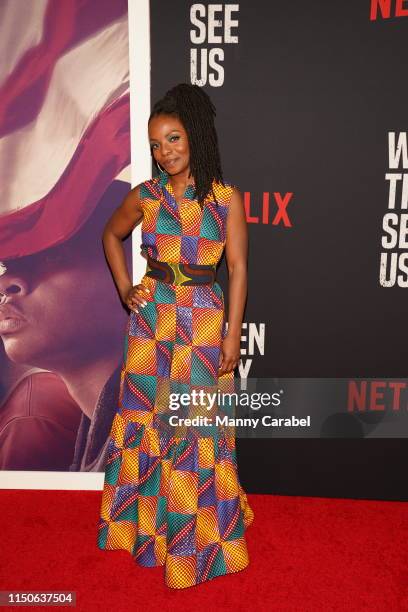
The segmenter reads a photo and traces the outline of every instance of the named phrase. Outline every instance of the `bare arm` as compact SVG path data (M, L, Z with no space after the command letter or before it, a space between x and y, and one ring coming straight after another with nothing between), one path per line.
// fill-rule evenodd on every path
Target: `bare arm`
M139 224L143 217L143 213L140 201L140 184L129 192L124 199L121 204L114 212L106 224L103 232L102 239L105 253L121 298L131 308L131 304L127 302L129 292L133 287L126 264L126 260L122 240Z
M240 344L242 323L247 293L247 266L248 244L248 232L242 193L236 188L234 189L227 218L226 234L227 233L225 250L229 277L229 296L228 333L223 343L220 375L234 369L240 360Z

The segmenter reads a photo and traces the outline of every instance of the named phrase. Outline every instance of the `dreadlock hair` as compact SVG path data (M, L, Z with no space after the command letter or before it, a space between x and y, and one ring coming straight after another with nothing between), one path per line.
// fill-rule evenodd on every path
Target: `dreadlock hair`
M214 201L218 204L212 185L213 180L224 185L217 135L214 122L216 110L207 93L199 86L185 83L181 83L166 92L165 96L155 103L151 112L149 120L158 115L164 114L177 116L185 128L188 137L190 152L190 172L195 182L195 192L194 196L202 208L205 199L211 190Z

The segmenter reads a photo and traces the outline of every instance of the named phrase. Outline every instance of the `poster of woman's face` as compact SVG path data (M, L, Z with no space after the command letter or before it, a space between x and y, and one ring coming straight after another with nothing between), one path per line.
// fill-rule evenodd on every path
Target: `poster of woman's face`
M0 281L0 470L102 470L103 451L115 409L115 394L118 388L124 332L128 314L118 295L103 251L102 234L105 223L130 189L129 176L130 152L127 1L100 2L96 8L84 10L79 0L68 3L19 3L3 0L0 43L2 60L0 71ZM131 276L131 240L129 236L123 243ZM55 28L55 22L72 24L70 28Z

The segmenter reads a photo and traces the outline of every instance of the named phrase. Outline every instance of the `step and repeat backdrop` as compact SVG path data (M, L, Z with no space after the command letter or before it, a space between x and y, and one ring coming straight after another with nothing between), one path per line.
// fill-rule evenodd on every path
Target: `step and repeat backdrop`
M179 81L200 84L214 101L225 179L237 185L243 195L249 229L249 292L242 335L239 377L248 379L248 387L274 391L281 397L274 416L312 416L310 427L247 427L238 441L240 475L249 490L367 497L406 498L405 478L399 468L407 462L407 380L408 347L405 322L408 309L408 214L407 83L404 78L406 41L408 34L408 3L394 0L337 3L318 0L200 3L177 0L171 3L151 2L152 103ZM225 260L218 274L227 296L227 278Z
M405 50L408 31L408 3L401 0L360 0L340 5L323 1L208 3L150 1L151 105L177 82L195 83L206 89L217 109L216 119L225 179L235 184L243 195L249 231L249 288L236 381L241 390L274 392L279 401L273 415L257 428L248 421L237 434L240 476L246 490L255 492L393 499L407 499L401 466L407 461L408 351L405 320L408 309L408 126L406 108ZM60 1L35 0L25 4L3 0L0 9L0 191L0 291L6 296L0 303L0 470L79 472L102 472L107 439L117 405L124 334L128 315L119 300L101 245L102 226L130 189L131 125L138 113L138 94L150 84L137 82L129 38L139 37L138 0ZM225 260L217 273L228 303L228 281ZM146 118L146 138L134 147L143 156L149 155ZM132 270L132 239L124 241L129 266ZM260 407L245 416L263 420ZM141 267L133 268L133 280L138 283Z

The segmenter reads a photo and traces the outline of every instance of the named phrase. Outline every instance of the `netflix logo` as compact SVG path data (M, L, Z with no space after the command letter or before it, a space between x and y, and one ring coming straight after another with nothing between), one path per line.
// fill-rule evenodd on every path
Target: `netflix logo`
M408 17L408 0L371 0L370 16L370 20L374 21L378 19L387 19L391 17Z
M291 201L293 194L291 191L284 194L277 192L270 193L265 191L260 199L249 192L244 192L244 203L247 223L252 223L277 226L281 225L287 228L291 228L292 224L287 210L288 206Z
M347 412L374 412L391 410L392 411L406 411L408 408L407 385L406 381L401 381L379 380L377 379L373 381L361 380L356 381L352 380L348 381Z

